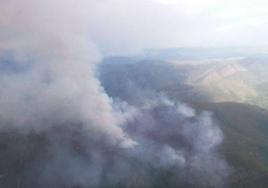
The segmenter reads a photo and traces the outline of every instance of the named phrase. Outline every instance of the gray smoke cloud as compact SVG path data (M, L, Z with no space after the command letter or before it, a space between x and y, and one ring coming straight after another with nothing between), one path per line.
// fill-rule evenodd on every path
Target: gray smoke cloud
M202 112L198 113L191 107L183 103L173 101L162 95L158 95L154 99L148 100L146 105L140 108L142 112L135 123L129 127L133 129L131 132L133 136L141 145L137 147L138 155L142 155L144 156L143 160L148 160L149 163L156 168L162 169L170 169L170 167L176 168L175 172L179 175L177 178L184 177L184 181L194 187L217 187L226 186L228 176L230 172L230 168L225 161L219 154L217 150L223 139L223 135L213 118L213 115L209 112ZM175 183L171 179L170 182Z
M177 103L152 91L150 96L140 95L142 99L139 104L130 106L126 101L109 98L95 74L96 67L101 58L97 48L90 38L90 30L91 24L90 11L94 11L96 1L54 0L28 0L24 1L10 0L0 0L0 38L1 71L0 80L0 140L3 145L0 149L3 154L0 165L2 183L4 187L137 187L219 187L225 184L229 168L224 159L222 159L217 149L223 138L221 131L215 124L211 114L207 112L199 113L185 104ZM117 83L110 83L112 87Z
M117 117L112 107L112 101L105 93L99 82L94 75L95 64L100 60L97 50L90 41L89 37L89 33L90 24L87 15L88 10L93 3L85 1L77 2L72 0L42 1L29 0L24 2L16 1L1 1L1 20L5 20L1 24L4 29L1 33L2 41L2 54L11 53L14 66L23 67L15 74L2 74L0 79L1 87L1 96L0 103L1 107L0 118L8 124L15 124L16 126L35 125L33 128L45 128L43 127L36 127L40 121L54 121L60 124L72 121L80 121L84 124L91 130L98 131L110 135L114 142L118 141L127 147L135 143L125 135L119 126L121 119Z
M228 187L228 177L233 171L219 151L220 146L223 142L224 136L211 112L196 110L187 104L176 100L172 100L165 92L158 88L165 88L165 83L173 83L173 73L169 68L167 64L149 63L142 65L142 61L135 64L103 64L100 68L100 78L106 90L109 95L120 100L124 100L136 108L138 112L132 121L128 123L126 130L132 138L140 144L135 147L134 155L139 158L148 165L149 164L159 172L159 177L160 181L155 181L164 187ZM151 74L152 70L155 74ZM161 69L161 74L158 73Z

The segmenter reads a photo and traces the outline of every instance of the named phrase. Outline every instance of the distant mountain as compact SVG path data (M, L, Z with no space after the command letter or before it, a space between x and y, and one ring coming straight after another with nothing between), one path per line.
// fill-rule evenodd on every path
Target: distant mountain
M188 72L187 78L185 84L198 88L203 91L206 95L210 96L211 101L218 102L227 101L231 101L244 102L252 99L258 96L258 94L254 87L250 84L249 80L251 76L252 72L240 64L240 59L221 59L223 60L207 61L200 64L198 60L195 64L193 62L191 65L192 68ZM182 65L175 62L172 62L179 71L184 71L179 69L182 66L188 66L185 64Z
M211 102L243 102L251 104L255 104L268 109L268 65L264 63L268 58L232 58L212 60L175 60L171 61L155 60L135 60L131 59L127 60L123 64L121 58L117 61L114 57L110 62L106 59L105 63L102 67L103 75L101 75L105 85L109 79L118 83L122 80L127 81L117 87L128 87L124 84L129 83L138 85L142 87L152 88L163 91L163 90L173 96L182 100L195 100L199 101L200 99ZM113 71L117 74L110 75L108 71Z
M268 52L268 46L263 46L265 47L234 47L212 48L214 47L208 48L204 48L200 47L194 48L175 48L153 49L146 49L141 56L147 59L168 60L196 60L225 58L242 57L253 57L266 56L267 58Z

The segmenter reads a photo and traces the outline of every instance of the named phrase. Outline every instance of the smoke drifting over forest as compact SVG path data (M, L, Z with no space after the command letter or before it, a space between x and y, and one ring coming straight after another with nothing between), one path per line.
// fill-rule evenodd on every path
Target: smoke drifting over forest
M137 104L130 104L126 101L109 97L96 75L97 62L101 62L101 56L93 40L90 29L92 24L91 13L96 5L96 1L54 0L28 0L24 1L10 0L0 0L0 7L0 46L1 64L0 85L0 121L1 141L9 144L4 146L3 159L1 163L6 171L1 172L4 186L9 187L140 187L221 187L228 183L229 166L218 152L218 146L223 142L223 135L211 113L207 112L197 112L186 104L175 102L153 90L148 93L141 94L142 98ZM109 83L109 87L113 88L118 83Z

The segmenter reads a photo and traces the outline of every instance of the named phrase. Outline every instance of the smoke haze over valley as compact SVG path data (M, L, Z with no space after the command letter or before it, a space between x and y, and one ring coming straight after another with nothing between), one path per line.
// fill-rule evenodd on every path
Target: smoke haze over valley
M214 0L190 1L182 0L25 0L0 0L0 187L9 188L178 188L266 187L268 174L268 68L266 64L268 57L267 19L268 15L265 8L268 4L264 1L240 0L232 1Z

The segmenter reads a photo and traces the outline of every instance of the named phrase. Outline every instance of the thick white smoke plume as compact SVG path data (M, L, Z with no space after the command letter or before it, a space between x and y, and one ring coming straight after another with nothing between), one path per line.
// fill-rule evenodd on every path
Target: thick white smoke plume
M94 75L95 64L100 60L99 55L97 50L91 42L89 36L89 31L90 25L87 11L93 9L94 2L69 0L47 0L49 1L38 0L16 1L0 1L1 12L0 15L0 24L3 29L0 34L2 39L0 40L2 56L10 54L13 59L9 60L16 66L24 69L15 74L8 74L2 73L0 81L1 85L0 114L1 119L8 124L14 124L17 126L34 125L34 129L47 128L45 127L38 127L40 121L55 122L59 124L75 121L79 121L92 131L96 131L107 134L115 142L119 142L127 147L136 143L127 137L119 126L121 124L120 119L116 117L112 108L112 101L104 92L99 82Z
M119 102L108 97L95 74L96 63L101 60L98 51L90 38L90 30L91 24L90 11L94 11L95 0L0 0L0 107L0 143L8 143L7 147L0 147L2 155L0 165L4 187L38 187L42 188L53 187L131 187L135 188L164 187L218 187L223 186L228 175L228 166L218 153L217 148L223 138L221 131L215 126L211 113L198 113L193 109L184 104L178 104L166 98L160 97L156 94L151 98L144 95L138 105L129 106L127 102ZM117 83L110 83L112 88Z

